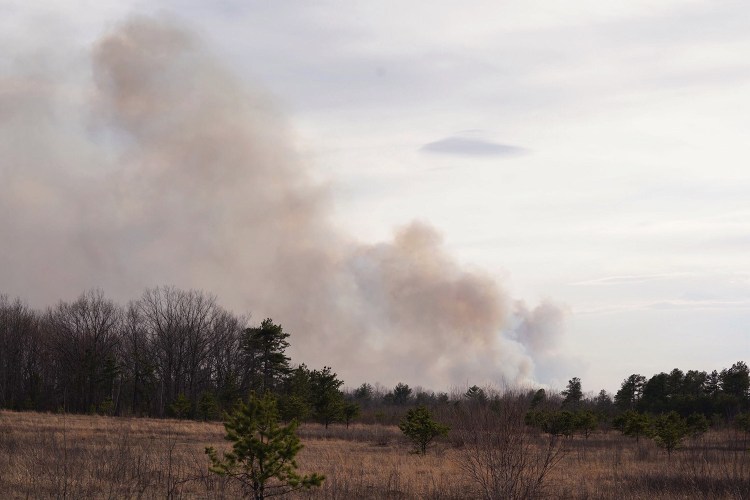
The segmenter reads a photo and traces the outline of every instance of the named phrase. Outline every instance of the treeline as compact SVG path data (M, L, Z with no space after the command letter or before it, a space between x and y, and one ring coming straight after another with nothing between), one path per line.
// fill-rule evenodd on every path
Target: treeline
M270 391L284 396L285 410L301 417L301 406L312 408L306 413L325 419L327 400L342 400L339 389L342 383L328 367L312 371L304 365L292 368L286 353L288 334L270 320L263 321L259 327L249 327L247 318L233 314L217 305L215 297L199 291L184 291L169 286L146 290L142 297L123 307L108 299L98 290L88 291L72 302L62 302L44 311L35 311L20 300L0 296L0 407L17 410L58 411L119 415L195 417L213 418L252 391Z
M526 424L550 434L569 436L578 433L588 437L589 433L599 428L614 428L637 439L641 436L654 437L670 450L684 437L690 434L697 435L707 430L710 425L723 425L731 423L743 430L750 432L750 413L742 413L750 410L750 370L745 362L739 361L729 368L710 372L692 370L685 372L677 368L668 373L661 372L648 379L636 373L625 379L613 397L603 389L594 397L584 397L579 377L569 380L566 390L548 399L543 388L536 391L531 399L525 418Z
M215 297L199 291L184 291L169 286L146 290L140 298L122 306L106 298L100 290L87 291L73 302L62 302L44 311L33 310L20 300L0 296L0 407L6 409L210 419L218 417L250 392L275 394L283 419L316 420L326 425L335 422L348 422L359 417L368 422L396 423L409 406L425 405L435 408L471 404L491 407L501 404L502 395L492 389L473 386L465 391L435 393L401 383L390 389L366 383L354 389L343 391L344 383L329 366L311 370L304 364L293 365L287 354L289 334L269 318L256 326L249 325L248 318L236 315L218 306ZM750 409L750 371L742 360L728 368L710 372L676 369L647 378L636 373L626 378L614 396L603 390L591 397L583 394L581 380L574 377L560 394L548 393L543 389L527 391L522 398L527 410L527 424L565 435L572 429L586 434L595 428L618 426L624 414L667 414L673 411L684 419L697 413L712 422L729 422Z
M256 326L248 326L248 318L235 315L219 306L213 296L194 290L184 291L169 286L146 290L142 296L123 307L106 298L100 290L86 291L72 303L63 301L44 311L36 311L20 300L0 296L0 409L208 419L218 418L251 392L274 394L283 420L315 420L327 426L333 422L349 422L360 414L360 407L354 400L367 406L379 396L369 384L347 394L342 390L343 382L329 366L311 370L306 364L292 365L287 353L289 334L268 318ZM396 406L412 402L412 390L401 383L386 399Z

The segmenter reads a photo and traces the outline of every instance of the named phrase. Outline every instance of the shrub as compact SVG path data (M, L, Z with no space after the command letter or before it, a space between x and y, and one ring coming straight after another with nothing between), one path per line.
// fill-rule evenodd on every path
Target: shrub
M524 428L524 424L540 427L553 413L534 411L526 412L526 401L517 398L503 397L495 409L477 406L466 411L457 412L454 424L454 433L464 444L456 456L457 464L477 490L465 497L492 499L512 499L549 497L549 474L564 456L560 439L553 435L545 438L529 432Z

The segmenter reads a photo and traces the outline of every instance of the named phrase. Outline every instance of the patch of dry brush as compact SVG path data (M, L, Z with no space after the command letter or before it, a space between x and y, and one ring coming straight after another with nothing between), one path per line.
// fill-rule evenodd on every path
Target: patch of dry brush
M208 462L203 450L208 445L223 449L228 448L221 423L0 412L0 498L237 498L238 492L230 482L207 472ZM422 457L408 453L409 447L395 426L365 425L333 426L328 429L311 424L301 426L299 433L305 446L298 458L301 470L321 472L328 477L320 489L295 494L297 498L347 499L356 498L493 498L476 476L487 469L490 459L496 460L495 472L503 467L521 466L547 456L548 438L522 430L523 440L502 441L507 432L497 432L496 423L486 427L465 425L478 415L470 415L462 422L450 422L457 430ZM731 431L715 431L689 443L670 458L649 441L635 442L616 433L597 433L588 439L578 438L559 440L556 466L546 472L542 488L528 492L528 497L618 499L622 498L665 499L688 498L750 498L750 453L742 436ZM493 448L504 443L510 447L503 454L483 446L494 442ZM496 432L486 443L478 442L488 432Z

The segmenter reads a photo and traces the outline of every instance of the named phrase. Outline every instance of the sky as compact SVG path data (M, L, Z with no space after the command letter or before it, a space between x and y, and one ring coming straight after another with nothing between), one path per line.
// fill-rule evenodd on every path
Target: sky
M122 133L84 123L84 118L47 120L32 94L19 113L19 86L53 86L66 114L80 113L77 103L90 102L91 54L101 39L139 15L176 26L195 37L212 60L199 71L219 67L269 106L285 137L269 139L303 167L306 184L323 190L324 222L336 241L358 242L345 259L368 258L380 264L403 258L398 234L423 236L438 253L437 263L456 270L450 283L489 275L497 287L481 297L503 297L503 320L487 309L486 329L497 323L507 339L489 349L498 355L486 361L474 351L458 351L447 337L436 340L447 352L428 350L431 356L455 356L445 371L421 378L413 369L398 373L428 386L471 383L471 370L459 370L464 355L468 366L506 361L530 380L560 388L572 377L581 377L585 391L615 390L630 373L649 375L674 368L713 370L750 358L750 179L744 140L750 128L750 7L744 2L714 1L611 2L605 1L449 2L79 1L61 2L0 0L0 96L6 185L31 179L35 165L58 160L56 189L74 194L93 173L82 164L117 170L130 145ZM37 205L39 238L23 240L20 225L3 225L5 253L0 253L0 292L23 296L38 308L79 293L81 286L100 286L120 300L153 283L138 279L123 287L113 273L85 280L59 275L27 281L8 269L30 265L29 253L44 257L49 231L77 231L80 226L63 218L51 229L40 222L53 207ZM392 383L387 371L344 366L341 371L355 384L366 379ZM523 338L523 319L552 317L550 331ZM208 280L204 286L232 307L254 309L256 302L246 303ZM100 230L92 221L92 237L109 238L135 250L141 240ZM118 266L149 272L122 252ZM255 272L242 266L225 271L229 275ZM241 205L243 194L232 192L226 197ZM409 254L406 264L415 265L421 254ZM416 233L412 220L431 229ZM201 286L201 272L186 284ZM415 339L414 353L428 336ZM386 335L376 328L362 335ZM38 150L55 151L54 160ZM393 239L393 248L377 246ZM371 311L344 321L369 317Z

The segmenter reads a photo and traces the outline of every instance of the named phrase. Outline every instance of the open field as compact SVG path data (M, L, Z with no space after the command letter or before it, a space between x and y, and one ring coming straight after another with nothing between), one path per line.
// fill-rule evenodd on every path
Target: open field
M0 412L0 498L236 498L239 490L228 481L207 473L207 459L203 450L208 444L223 450L228 447L221 423L26 413ZM588 440L578 437L561 441L560 460L547 477L542 493L549 498L646 498L650 499L703 498L750 498L750 454L746 437L730 431L713 431L688 443L670 457L648 440L633 441L616 433L594 433ZM454 433L439 443L424 457L413 455L396 427L356 424L347 429L338 425L328 428L308 423L298 431L305 445L297 460L302 471L319 472L328 476L322 489L296 495L301 498L432 498L439 499L482 498L482 490L464 466L473 449ZM529 436L533 449L542 450L548 439L544 436Z

